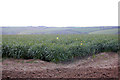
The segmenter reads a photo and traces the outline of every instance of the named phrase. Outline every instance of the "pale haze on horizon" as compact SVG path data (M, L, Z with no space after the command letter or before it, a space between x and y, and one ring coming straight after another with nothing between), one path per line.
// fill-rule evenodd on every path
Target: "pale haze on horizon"
M0 18L0 27L3 26L11 26L15 27L24 26L38 26L57 27L84 27L109 26L118 26L118 4L119 0L1 0L0 3L0 11L1 9Z

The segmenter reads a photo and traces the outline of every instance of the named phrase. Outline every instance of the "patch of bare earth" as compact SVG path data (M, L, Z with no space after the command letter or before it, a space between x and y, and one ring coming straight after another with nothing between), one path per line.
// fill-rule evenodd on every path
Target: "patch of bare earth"
M27 60L19 59L7 59L3 60L2 65L3 70L2 75L3 78L118 78L118 54L116 53L109 52L107 53L101 53L96 55L96 56L78 60L72 61L74 62L66 63L67 64L60 63L56 64L51 62L47 62L40 60L35 60L31 59Z

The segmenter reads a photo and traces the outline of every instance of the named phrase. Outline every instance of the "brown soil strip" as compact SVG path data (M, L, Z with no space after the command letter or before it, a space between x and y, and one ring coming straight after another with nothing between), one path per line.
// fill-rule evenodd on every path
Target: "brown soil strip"
M56 64L51 62L47 62L40 60L35 60L31 59L27 60L19 59L7 59L3 60L2 65L3 70L2 75L3 78L118 78L118 54L116 53L109 52L107 53L101 53L97 55L94 57L91 56L91 57L84 59L76 60L70 63L65 63L67 64L60 63Z

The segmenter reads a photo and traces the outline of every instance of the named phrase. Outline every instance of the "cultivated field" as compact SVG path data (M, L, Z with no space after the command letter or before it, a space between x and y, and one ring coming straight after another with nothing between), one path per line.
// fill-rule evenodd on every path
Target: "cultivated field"
M117 35L94 35L96 34L88 35L71 34L69 35L3 35L2 40L3 38L2 51L3 52L2 55L4 57L17 58L17 59L21 58L26 59L40 59L42 60L55 62L64 61L71 59L75 57L83 58L88 56L97 54L101 52L117 52L119 50L118 37Z
M104 78L118 78L118 52L119 50L118 35L112 34L66 34L62 35L58 34L41 34L37 35L3 35L2 38L2 44L3 70L2 77L5 78Z

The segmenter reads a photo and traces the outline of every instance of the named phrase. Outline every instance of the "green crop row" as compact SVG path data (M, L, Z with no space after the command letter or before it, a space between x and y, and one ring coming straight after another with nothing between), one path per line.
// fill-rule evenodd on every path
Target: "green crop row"
M49 34L47 35L3 35L2 38L2 57L14 58L35 59L39 59L47 61L51 61L56 62L68 60L73 58L76 57L82 58L88 56L102 52L112 51L113 52L117 52L119 50L118 35L81 35L77 34L63 35L57 35Z

